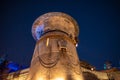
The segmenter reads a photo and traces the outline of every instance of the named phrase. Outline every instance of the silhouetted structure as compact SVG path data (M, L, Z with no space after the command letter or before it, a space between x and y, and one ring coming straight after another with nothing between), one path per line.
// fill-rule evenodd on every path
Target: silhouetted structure
M104 65L104 69L111 69L112 67L112 63L110 61L106 61Z

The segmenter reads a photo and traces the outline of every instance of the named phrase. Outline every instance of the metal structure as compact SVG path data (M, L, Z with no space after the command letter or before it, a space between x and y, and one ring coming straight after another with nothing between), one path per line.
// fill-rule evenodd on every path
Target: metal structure
M37 18L33 24L32 29L32 34L35 40L37 41L32 59L30 68L27 80L83 80L83 77L79 62L79 60L76 49L77 42L77 38L79 33L79 29L77 24L75 20L70 16L64 13L58 12L52 12L44 14L43 15Z

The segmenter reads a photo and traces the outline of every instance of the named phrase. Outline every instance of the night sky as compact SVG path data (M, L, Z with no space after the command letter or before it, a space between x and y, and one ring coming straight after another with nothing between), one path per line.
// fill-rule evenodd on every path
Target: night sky
M93 65L98 69L103 69L103 64L104 64L106 60L108 60L112 62L113 66L119 66L120 58L120 4L119 0L27 0L18 0L13 0L15 1L9 0L10 1L5 0L1 0L0 5L0 54L7 54L7 59L11 61L15 62L19 64L29 66L33 54L34 48L36 43L31 34L31 30L32 24L36 18L45 13L50 12L64 12L72 16L78 23L80 27L79 41L79 45L77 49L78 51L79 58L88 62Z

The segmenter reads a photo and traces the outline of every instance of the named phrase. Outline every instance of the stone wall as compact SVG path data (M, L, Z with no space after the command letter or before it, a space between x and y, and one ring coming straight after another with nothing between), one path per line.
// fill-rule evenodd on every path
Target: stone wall
M120 80L120 71L108 73L104 72L96 71L89 70L82 67L83 68L81 68L83 73L86 72L88 72L97 76L98 80L116 80ZM4 80L8 79L6 80L26 80L26 79L28 75L29 69L30 68L26 69L16 72L10 73L6 79L4 79ZM112 78L113 78L114 79L112 79ZM86 78L86 80L87 80L87 79Z

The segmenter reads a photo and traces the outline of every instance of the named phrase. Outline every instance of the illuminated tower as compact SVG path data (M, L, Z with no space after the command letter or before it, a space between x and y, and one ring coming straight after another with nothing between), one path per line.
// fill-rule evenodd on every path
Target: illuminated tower
M79 31L78 25L74 19L68 15L60 12L49 12L51 13L47 13L37 18L33 24L32 29L32 34L35 40L37 41L32 59L29 74L27 80L83 80L83 78L82 73L80 68L79 59L76 51L77 39Z

